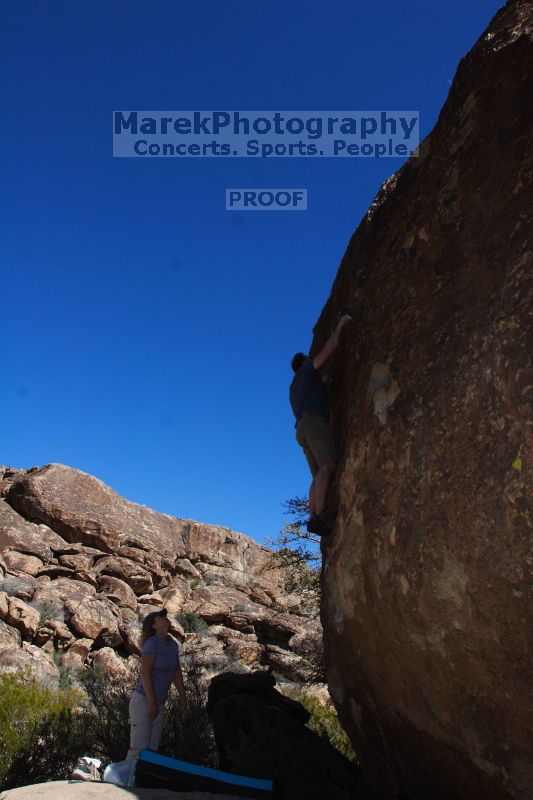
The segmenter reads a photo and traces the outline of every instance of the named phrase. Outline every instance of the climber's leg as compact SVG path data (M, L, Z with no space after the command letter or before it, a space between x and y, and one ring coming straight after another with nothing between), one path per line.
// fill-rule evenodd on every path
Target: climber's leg
M313 479L310 486L309 493L309 505L311 517L315 514L315 508L316 504L315 497L315 477L319 470L319 465L315 457L308 441L309 423L309 415L304 413L304 416L297 425L296 430L296 438L298 443L302 448L310 469Z
M336 465L336 461L332 459L327 459L320 467L318 472L313 481L314 487L314 499L313 508L311 511L311 516L316 516L322 513L325 509L327 493L331 477Z
M315 497L316 493L315 490L316 488L315 477L313 477L313 480L310 486L309 495L309 506L310 516L315 516L316 512L316 501Z
M331 476L336 464L337 454L331 431L327 420L320 415L305 413L296 428L296 438L303 450L309 465L313 478L309 493L309 506L311 519L324 512L328 488Z
M320 515L325 509L329 483L337 462L337 453L331 430L328 422L324 417L317 415L305 415L309 417L306 423L306 444L311 452L317 467L313 472L312 502L310 506L311 516Z

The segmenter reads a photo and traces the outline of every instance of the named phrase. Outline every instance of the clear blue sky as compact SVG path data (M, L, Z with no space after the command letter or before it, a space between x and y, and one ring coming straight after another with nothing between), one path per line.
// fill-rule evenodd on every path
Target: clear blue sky
M419 109L422 137L432 129L461 57L471 47L502 3L485 0L388 3L210 0L197 4L165 0L149 4L137 0L32 2L13 0L2 3L1 61L3 81L1 300L3 402L0 462L21 468L57 461L96 475L129 499L170 514L228 526L262 540L285 524L281 502L308 489L307 463L294 440L293 421L287 397L292 353L310 348L312 328L327 298L346 244L383 180L400 167L401 159L138 159L112 157L111 121L113 109L190 110L300 110ZM308 188L308 212L234 213L223 210L226 187Z

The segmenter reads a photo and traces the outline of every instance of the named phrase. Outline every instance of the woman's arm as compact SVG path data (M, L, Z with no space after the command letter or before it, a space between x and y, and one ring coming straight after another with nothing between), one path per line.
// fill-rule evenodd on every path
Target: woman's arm
M144 691L147 698L149 714L153 717L157 716L158 712L158 708L153 691L152 677L151 675L155 660L156 657L151 655L141 655L141 674Z

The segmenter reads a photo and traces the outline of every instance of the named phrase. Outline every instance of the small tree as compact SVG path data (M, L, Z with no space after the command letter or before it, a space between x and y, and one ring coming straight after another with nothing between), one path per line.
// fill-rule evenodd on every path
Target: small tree
M267 537L266 543L275 549L270 563L266 569L281 568L284 576L284 588L286 592L300 596L302 600L302 610L313 618L318 616L320 607L320 572L321 568L320 537L306 531L305 523L309 516L309 503L306 498L294 497L283 503L285 513L294 517L293 521L284 526L277 537Z

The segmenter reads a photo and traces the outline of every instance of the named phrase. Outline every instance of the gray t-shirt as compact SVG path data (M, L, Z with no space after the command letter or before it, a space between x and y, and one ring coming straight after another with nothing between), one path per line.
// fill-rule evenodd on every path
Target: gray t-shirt
M155 698L158 703L164 702L167 696L171 683L179 662L179 652L178 645L175 640L166 641L155 635L147 639L142 649L141 655L147 655L156 656L151 673L152 683ZM145 694L141 676L134 689L144 695Z
M304 413L311 413L320 415L328 419L329 415L329 406L325 388L320 378L318 373L314 368L312 358L308 358L302 364L295 374L291 384L289 396L292 409L296 419L296 426Z

